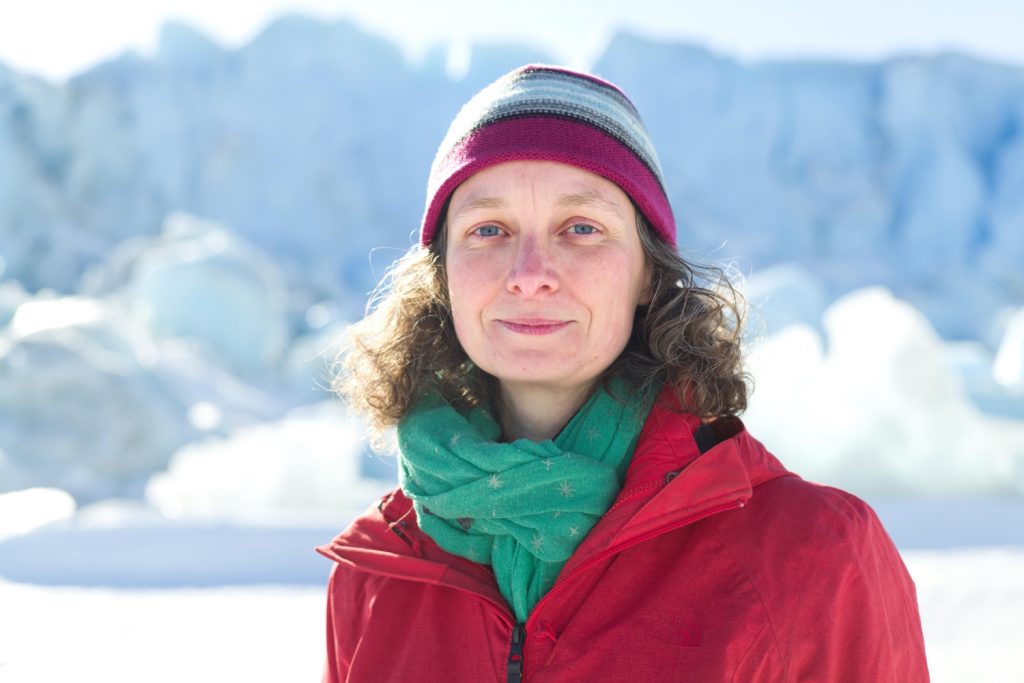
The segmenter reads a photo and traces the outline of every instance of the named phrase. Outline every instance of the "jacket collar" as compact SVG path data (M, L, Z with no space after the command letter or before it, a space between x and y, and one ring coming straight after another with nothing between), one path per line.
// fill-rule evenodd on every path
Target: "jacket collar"
M443 550L426 534L419 529L411 502L399 488L381 498L379 503L358 518L330 543L316 548L317 552L343 565L373 574L454 587L477 594L495 605L503 612L507 609L489 568Z
M711 423L719 442L702 454L693 436L702 421L692 414L680 412L674 394L664 390L649 415L642 432L622 489L614 504L587 536L562 571L564 576L599 555L607 554L718 513L743 506L752 497L754 487L770 479L791 474L757 441L750 436L738 418L724 418Z
M695 416L675 411L663 392L646 421L622 489L615 503L586 537L562 571L563 576L598 556L608 554L700 519L746 504L758 484L780 476L793 476L748 433L736 417L718 421L713 425L722 441L701 455L692 434L701 422ZM446 552L418 528L411 501L396 489L329 543L316 550L337 563L371 573L454 587L472 592L507 611L489 568Z

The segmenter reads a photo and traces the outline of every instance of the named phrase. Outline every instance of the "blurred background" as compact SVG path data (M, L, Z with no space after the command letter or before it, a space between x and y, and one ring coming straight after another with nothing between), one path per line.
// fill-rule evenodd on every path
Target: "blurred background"
M548 62L589 69L622 86L640 108L660 154L684 252L693 260L727 266L750 300L748 352L755 388L745 423L786 465L806 478L852 490L876 507L917 582L933 681L1024 681L1024 474L1024 46L1024 6L999 1L723 2L464 2L135 2L37 2L0 7L0 681L210 679L294 681L318 678L323 656L323 589L330 563L312 552L395 482L394 459L368 451L362 428L326 390L337 340L391 262L416 240L430 160L457 108L484 84L524 62Z

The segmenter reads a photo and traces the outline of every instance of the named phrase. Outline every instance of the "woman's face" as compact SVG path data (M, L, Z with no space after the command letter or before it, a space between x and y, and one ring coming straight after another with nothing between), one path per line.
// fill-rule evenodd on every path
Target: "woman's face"
M455 330L462 347L475 364L498 379L505 390L518 386L585 392L628 344L637 304L648 303L649 273L637 231L635 210L628 196L614 183L576 167L548 161L514 161L490 167L465 180L453 193L447 215L446 269Z

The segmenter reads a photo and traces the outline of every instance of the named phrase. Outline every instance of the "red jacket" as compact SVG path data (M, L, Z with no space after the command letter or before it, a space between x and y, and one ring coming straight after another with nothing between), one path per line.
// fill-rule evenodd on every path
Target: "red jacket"
M910 683L929 680L914 585L891 541L872 510L856 497L836 489L809 483L786 471L735 419L716 422L722 441L701 455L693 436L698 420L656 406L645 424L621 494L566 564L552 590L536 605L524 627L517 625L488 568L444 551L418 529L410 503L399 490L391 493L319 552L336 562L329 581L326 682L486 683L523 680L527 683L589 681L841 681Z

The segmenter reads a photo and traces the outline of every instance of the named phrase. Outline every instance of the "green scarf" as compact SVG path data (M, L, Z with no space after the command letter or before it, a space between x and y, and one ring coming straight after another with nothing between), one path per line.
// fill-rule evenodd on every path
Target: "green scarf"
M642 427L656 395L655 389L631 398L630 387L623 379L612 379L609 392L600 387L555 438L538 443L523 439L510 443L500 443L501 427L487 410L478 407L463 416L436 393L429 393L398 426L400 486L413 503L421 529L449 552L492 567L499 588L520 622L524 622L532 608L549 591L561 569L591 528L609 508L620 489Z

